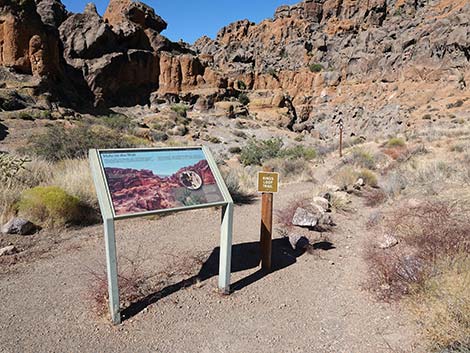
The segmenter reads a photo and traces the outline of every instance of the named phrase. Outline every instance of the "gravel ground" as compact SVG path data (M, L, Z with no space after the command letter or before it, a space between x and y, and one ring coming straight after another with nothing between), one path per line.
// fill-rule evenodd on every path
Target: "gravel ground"
M334 248L302 254L293 253L284 239L278 238L274 241L274 271L266 275L258 272L256 242L259 237L260 204L258 199L254 204L236 207L234 223L233 294L224 297L217 293L216 265L220 215L217 210L199 210L160 218L122 221L116 225L119 256L146 258L145 272L164 274L171 285L200 272L201 263L194 260L203 256L206 260L203 280L187 287L175 285L164 290L165 295L117 326L112 326L106 317L97 314L90 299L91 269L100 271L104 263L104 244L101 225L57 234L58 243L41 256L32 251L30 259L4 266L0 279L1 314L0 319L0 352L168 352L331 352L340 353L423 352L416 344L414 326L398 307L377 302L362 288L368 272L362 254L369 235L364 226L368 212L355 200L359 212L348 214L333 214L338 226L327 235ZM297 195L311 195L312 184L285 185L275 199L275 209Z

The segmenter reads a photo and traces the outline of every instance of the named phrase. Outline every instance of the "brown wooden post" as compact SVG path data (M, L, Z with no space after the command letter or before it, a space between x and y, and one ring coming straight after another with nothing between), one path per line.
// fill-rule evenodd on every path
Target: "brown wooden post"
M262 195L261 225L260 239L261 257L261 266L263 270L271 270L272 259L272 232L273 210L273 193L269 193L263 192ZM269 172L273 172L273 168L264 167L262 171Z
M339 149L339 153L341 159L343 155L343 124L342 120L340 120L339 125L340 136Z

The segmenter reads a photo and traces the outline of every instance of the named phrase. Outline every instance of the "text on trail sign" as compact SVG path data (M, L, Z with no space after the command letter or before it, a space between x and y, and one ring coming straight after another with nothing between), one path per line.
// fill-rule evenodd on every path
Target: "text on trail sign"
M279 175L278 173L270 172L259 172L258 175L258 192L267 193L278 193Z

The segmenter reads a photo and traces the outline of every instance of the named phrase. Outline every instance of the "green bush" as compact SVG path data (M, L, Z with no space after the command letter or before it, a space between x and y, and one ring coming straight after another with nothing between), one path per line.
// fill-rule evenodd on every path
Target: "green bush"
M136 147L136 144L129 137L111 130L105 129L95 129L89 125L81 125L67 129L60 125L54 125L47 128L45 134L33 136L28 143L28 147L22 151L26 153L30 153L43 158L49 161L56 161L69 158L83 158L87 156L89 149L94 148L100 149L111 148L127 148Z
M277 157L282 149L283 143L280 138L272 138L267 140L250 140L246 146L242 148L240 159L243 165L262 165L263 162L269 159Z
M310 71L312 72L316 72L316 73L320 72L324 70L324 67L320 64L311 64L309 67Z
M395 137L388 140L387 145L389 147L404 147L406 144L405 140L401 138Z
M81 209L80 200L76 197L70 195L60 188L52 186L37 187L24 191L21 196L18 206L18 210L20 214L25 216L29 219L43 226L62 226L73 223L79 222L81 217Z
M178 103L171 106L171 110L175 112L181 116L186 117L188 108L185 104Z
M317 157L317 153L315 149L311 147L305 147L302 145L297 145L297 146L290 148L283 149L280 153L280 157L295 159L313 160Z
M100 117L100 122L105 126L111 129L123 132L125 131L129 131L136 127L136 123L132 121L132 119L124 115L118 114L110 114L112 115L104 116Z
M371 170L367 169L362 169L358 174L358 178L362 178L365 184L373 187L377 187L378 186L378 182L377 177Z
M247 87L244 81L238 80L237 82L237 86L239 90L246 90Z
M249 98L245 93L240 93L242 94L239 94L238 98L239 102L243 105L248 105L250 103L250 99Z
M374 157L370 152L365 150L366 149L358 148L354 148L350 156L344 160L346 161L363 168L372 169L372 170L376 169L376 162Z
M262 165L262 163L268 160L277 158L281 159L290 160L302 159L308 161L315 159L317 155L316 149L299 145L288 148L283 148L283 141L279 138L272 138L267 140L250 140L246 146L241 149L241 154L240 158L242 163L245 165Z

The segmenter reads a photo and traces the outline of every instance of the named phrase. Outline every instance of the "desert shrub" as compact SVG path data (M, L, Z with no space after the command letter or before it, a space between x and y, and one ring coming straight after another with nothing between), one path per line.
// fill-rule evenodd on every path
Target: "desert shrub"
M0 182L0 224L5 223L9 218L15 214L16 210L16 205L20 198L22 192L27 189L34 187L51 179L53 166L47 162L39 160L30 160L14 174L14 177L6 181ZM13 156L13 158L18 158L20 157Z
M279 157L284 158L301 159L308 160L312 160L316 158L317 154L315 149L311 147L306 147L302 145L297 145L297 146L289 148L285 148L280 152Z
M371 170L367 169L363 169L357 173L357 178L362 178L365 184L373 187L377 187L378 186L378 182L377 177Z
M240 159L244 166L251 165L261 165L265 161L277 157L282 149L283 143L280 138L272 138L267 140L250 140L246 146L242 148Z
M462 107L464 103L463 100L460 99L456 101L457 102L447 104L447 109L458 108L458 107Z
M336 192L330 194L329 201L331 208L337 211L346 212L351 212L354 210L351 204L351 200L347 194L345 193L340 193Z
M400 245L387 250L379 249L369 249L367 259L370 264L370 287L382 298L388 300L395 300L409 294L414 286L422 286L424 281L432 275L437 259L447 256L452 256L458 253L470 253L470 226L467 221L469 214L461 205L442 201L427 201L417 205L398 208L389 213L384 222L384 231L400 240Z
M238 146L233 146L235 147L230 147L229 150L229 152L233 154L237 154L241 153L241 148Z
M316 64L311 64L309 67L310 71L312 72L316 72L316 73L320 72L325 69L324 68L321 64L315 63Z
M247 88L247 87L244 81L238 80L237 83L237 88L240 90L246 90Z
M132 119L124 115L118 114L112 114L107 116L103 116L99 118L100 123L109 128L113 130L122 131L120 132L130 131L136 127L136 123L132 121Z
M393 171L388 173L382 183L382 189L388 196L393 197L397 197L402 191L406 189L408 182L405 176L399 171Z
M299 207L302 208L308 207L310 203L308 198L302 197L297 197L286 203L285 207L277 209L275 212L277 223L283 227L289 227L293 226L292 224L292 220L296 211Z
M222 169L221 171L226 185L230 193L235 204L241 205L244 204L249 204L254 201L256 196L252 193L245 190L241 187L240 180L239 176L236 170L230 169Z
M241 104L245 106L249 104L250 102L250 100L247 94L243 93L241 93L238 95L238 99Z
M70 195L60 188L53 186L49 186L43 187L40 186L24 191L21 196L18 206L19 215L23 215L27 218L44 226L62 226L79 222L81 217L81 207L80 200L76 197Z
M421 118L424 120L431 120L432 118L431 114L426 114Z
M238 130L234 130L233 132L232 130L232 134L237 137L245 139L246 137L247 139L247 136L245 132Z
M310 165L306 160L302 159L294 159L276 158L268 160L263 164L272 168L277 172L279 172L282 180L285 181L311 181L313 177L312 172Z
M136 147L136 143L126 136L111 130L105 129L95 129L87 125L81 125L71 128L65 128L59 125L49 126L45 134L33 136L28 143L28 147L22 151L28 154L32 153L37 156L50 161L56 161L64 159L82 158L88 156L88 150L92 148L127 148Z
M9 154L5 153L0 153L0 182L4 183L8 183L18 175L20 171L25 169L25 164L31 161L28 159L23 157L13 156Z
M177 103L179 104L174 104L171 106L171 110L175 112L179 115L183 117L186 117L188 109L188 105L187 107L185 104Z
M386 201L388 196L386 192L380 189L374 189L372 190L368 190L364 192L363 196L365 200L364 202L366 206L373 207L375 207L385 202Z
M344 163L350 163L362 168L372 169L372 170L376 169L376 161L374 157L370 152L365 150L366 149L358 148L354 148L353 150L344 161L346 162Z
M346 187L354 185L358 178L358 175L354 168L348 166L342 168L335 174L333 178L334 180L340 188L346 188Z
M395 137L389 139L386 145L388 147L404 147L406 144L405 140L401 138Z
M162 142L167 141L169 137L165 132L159 131L152 131L150 134L151 137L153 141L158 142Z
M470 258L469 253L460 253L438 260L434 267L434 273L419 286L413 287L412 296L408 302L412 312L418 320L423 335L430 344L432 350L454 349L457 353L461 348L470 347Z

